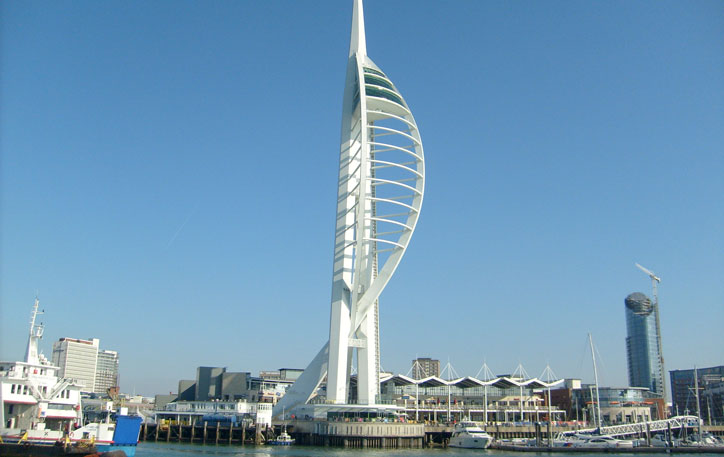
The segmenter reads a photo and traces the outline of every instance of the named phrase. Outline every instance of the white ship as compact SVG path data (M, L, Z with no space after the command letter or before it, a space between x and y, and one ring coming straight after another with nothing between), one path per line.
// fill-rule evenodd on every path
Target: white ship
M140 417L120 416L113 423L109 418L105 422L84 424L81 405L81 385L77 380L59 377L58 372L60 368L51 364L44 355L39 353L38 346L43 334L44 328L42 324L36 325L39 301L36 299L32 310L28 343L24 361L0 361L0 437L5 443L21 442L33 445L64 443L71 444L86 444L94 446L99 450L123 449L129 457L134 456L140 428Z
M456 425L453 432L448 445L450 447L474 449L485 449L489 447L492 442L492 437L479 427L475 422L469 421L462 421Z

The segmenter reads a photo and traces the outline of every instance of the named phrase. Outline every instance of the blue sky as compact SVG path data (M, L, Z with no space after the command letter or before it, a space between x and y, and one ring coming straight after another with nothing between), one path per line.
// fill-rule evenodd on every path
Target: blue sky
M0 6L0 359L17 359L24 354L30 308L37 290L46 314L45 354L59 337L100 338L102 347L121 352L121 389L146 394L176 391L178 379L193 378L197 365L214 365L245 371L305 366L327 339L341 103L352 7L352 1L272 1L140 2L3 2ZM474 375L485 360L496 374L511 373L520 362L533 377L549 364L558 376L592 379L586 334L591 331L599 351L602 384L626 385L624 297L635 290L650 294L650 281L633 264L639 262L660 275L661 326L667 370L724 364L724 37L724 11L717 1L656 2L365 1L368 55L392 78L414 112L425 145L427 182L421 218L405 258L381 298L382 367L404 374L415 355L449 360L460 375Z

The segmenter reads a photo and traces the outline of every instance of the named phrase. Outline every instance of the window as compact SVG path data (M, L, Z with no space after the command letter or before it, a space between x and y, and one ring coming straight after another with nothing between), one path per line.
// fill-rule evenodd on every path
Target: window
M363 69L365 73L370 73L384 77L386 77L387 76L383 73L377 70L370 68L364 67Z
M366 88L366 94L369 96L380 97L389 100L398 104L404 106L401 98L393 92L385 89L382 89L367 85Z
M366 84L371 84L384 87L391 90L395 90L391 83L387 80L380 77L375 76L371 75L365 75L364 78Z
M14 384L12 384L11 387L11 394L14 394L16 389L16 385Z

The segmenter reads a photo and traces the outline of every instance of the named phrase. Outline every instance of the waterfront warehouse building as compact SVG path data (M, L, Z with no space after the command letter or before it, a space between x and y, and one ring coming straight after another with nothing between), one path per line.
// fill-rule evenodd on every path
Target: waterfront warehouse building
M656 330L656 318L653 305L650 299L642 293L636 291L625 298L625 310L627 330L626 347L627 353L629 386L644 387L662 397L664 396L664 391L662 357L659 351L659 337Z
M260 376L252 376L250 372L228 372L226 367L218 367L202 366L197 368L196 380L180 380L178 384L178 394L157 396L157 401L161 401L161 405L172 402L197 402L220 401L231 402L241 400L252 402L265 402L273 404L283 397L287 389L303 371L302 369L283 368L271 371L262 371Z
M724 365L705 368L696 368L696 376L694 369L678 370L670 370L670 377L673 411L674 415L696 414L697 410L695 388L698 380L700 402L699 407L702 419L707 423L710 421L719 423L724 421Z

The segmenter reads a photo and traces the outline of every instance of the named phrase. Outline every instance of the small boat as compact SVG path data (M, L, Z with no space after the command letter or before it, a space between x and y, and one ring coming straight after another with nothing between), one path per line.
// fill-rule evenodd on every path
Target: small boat
M285 427L280 435L274 439L267 442L267 444L274 445L288 446L294 444L295 440L286 431Z
M286 423L283 423L281 432L279 436L274 439L267 442L267 444L281 446L289 446L295 443L295 439L290 436L287 432L287 428ZM282 417L285 417L285 410L283 409Z
M485 449L489 447L493 440L493 438L478 426L475 422L469 421L462 421L456 425L448 444L449 447L475 449Z

